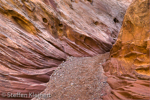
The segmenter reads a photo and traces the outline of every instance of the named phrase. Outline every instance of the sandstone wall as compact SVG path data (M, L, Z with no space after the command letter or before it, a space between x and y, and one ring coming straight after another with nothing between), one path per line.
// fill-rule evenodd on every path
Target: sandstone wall
M103 66L105 67L103 67L108 77L108 82L112 89L110 95L106 95L105 98L110 100L112 99L116 99L114 100L120 99L124 100L131 99L149 100L150 96L150 68L150 1L148 0L135 0L130 6L125 15L122 27L117 40L112 49L110 53L110 60L108 60Z
M102 54L94 57L80 58L68 58L66 62L62 63L56 71L52 74L49 82L46 89L40 94L51 94L51 97L46 100L53 100L57 99L62 100L149 100L150 98L150 0L135 0L129 7L125 15L122 27L117 40L110 52L111 53ZM42 100L42 98L33 98L33 100Z
M45 89L46 81L47 83L51 74L61 62L66 60L67 56L76 56L80 57L89 56L93 56L102 53L108 52L111 48L116 39L122 24L123 17L127 8L131 1L123 0L122 1L116 0L95 0L93 1L79 0L31 0L0 0L0 86L0 94L3 92L9 92L14 93L19 92L26 93L30 92L34 92L38 93Z

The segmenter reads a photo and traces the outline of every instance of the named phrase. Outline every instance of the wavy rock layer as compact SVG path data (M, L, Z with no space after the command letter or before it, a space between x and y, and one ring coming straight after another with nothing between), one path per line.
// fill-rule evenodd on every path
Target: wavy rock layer
M130 6L124 18L123 26L122 27L117 41L113 47L110 54L111 58L111 59L104 64L103 63L104 69L108 77L108 82L111 87L112 88L111 93L107 93L109 94L104 97L104 99L114 100L112 99L119 100L136 99L136 100L140 99L145 100L149 100L150 98L150 47L150 1L148 0L135 0Z
M116 38L122 23L123 17L127 8L130 3L130 1L125 0L121 1L117 0L96 0L92 1L80 0L42 0L0 0L0 86L0 94L3 92L9 92L14 93L19 92L24 93L33 92L37 93L45 89L45 83L49 81L49 77L59 64L67 58L67 56L93 56L100 53L104 53L110 50Z
M123 26L122 27L117 41L114 45L110 53L110 58L108 59L109 54L104 54L91 58L71 58L61 65L59 67L52 75L46 89L41 93L42 95L47 94L51 94L51 97L46 99L49 100L105 100L150 100L150 25L150 4L149 0L135 0L128 9L124 18ZM32 100L41 100L44 98L35 98ZM105 71L106 76L103 75ZM104 69L103 73L102 65Z

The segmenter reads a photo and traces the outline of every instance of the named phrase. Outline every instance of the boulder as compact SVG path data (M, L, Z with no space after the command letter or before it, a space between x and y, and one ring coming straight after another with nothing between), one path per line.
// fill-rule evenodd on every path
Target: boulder
M96 56L92 57L68 57L66 61L66 62L63 63L59 65L59 66L53 73L50 77L50 80L47 85L47 88L42 92L38 95L33 98L32 100L44 100L42 99L51 100L102 100L102 96L106 94L111 89L107 82L107 78L104 74L104 69L103 71L102 65L109 57L109 53L104 53L106 54L100 54Z

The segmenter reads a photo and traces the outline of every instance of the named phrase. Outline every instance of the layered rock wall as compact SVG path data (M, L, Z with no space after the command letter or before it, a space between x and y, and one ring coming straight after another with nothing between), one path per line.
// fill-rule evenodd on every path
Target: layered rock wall
M92 56L96 55L100 53L104 53L110 50L119 32L120 28L122 24L123 17L127 8L131 1L123 0L124 1L114 0L96 0L92 1L80 0L32 0L0 0L0 86L0 94L9 92L14 93L18 92L25 93L33 92L37 93L42 91L48 81L51 74L61 62L66 60L67 56L78 56L82 57L87 56Z
M124 18L123 24L118 38L116 42L111 50L110 54L103 54L90 58L69 58L66 62L61 64L57 70L53 73L47 87L41 94L51 94L51 97L46 100L69 100L73 99L78 100L150 100L150 4L149 0L135 0L129 7ZM32 100L42 100L42 98L35 98ZM103 70L102 68L103 65Z

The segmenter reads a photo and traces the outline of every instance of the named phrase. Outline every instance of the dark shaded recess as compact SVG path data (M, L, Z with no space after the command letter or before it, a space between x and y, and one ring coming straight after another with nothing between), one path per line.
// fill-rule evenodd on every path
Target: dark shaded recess
M73 6L71 5L69 5L72 10L73 10Z
M55 26L51 26L52 30L54 27Z
M97 25L100 23L97 21L95 21L94 24Z
M89 1L91 3L94 1L92 0L86 0Z
M12 16L13 20L14 19L17 23L19 19L20 21L21 19L15 16Z
M20 27L28 32L32 31L31 30L30 26L24 21L21 19L15 16L12 16L12 17L14 20Z
M112 48L112 44L109 44L104 42L102 43L102 47L105 53L106 50L106 52L110 52L111 48Z
M63 24L59 24L59 27L63 27Z
M13 10L7 10L6 14L7 13L9 15L16 15L17 17L18 13Z
M36 82L36 83L43 83L43 82L45 83L49 81L49 73L45 75L13 75L17 77L20 77L20 78L30 79L33 80L32 82ZM53 72L53 71L52 71ZM34 79L34 80L33 79Z
M42 19L44 23L47 23L49 21L45 18Z
M64 26L60 21L59 19L55 18L56 19L53 18L52 22L50 22L54 24L50 26L52 30L52 36L55 38L59 38L58 34L63 32L63 27L64 29L63 25ZM56 30L53 30L54 29Z
M113 21L116 23L119 23L119 20L116 18L115 17Z
M145 67L147 68L140 68L136 69L136 71L140 71L141 70L145 72L147 71L148 72L149 71L149 67Z

